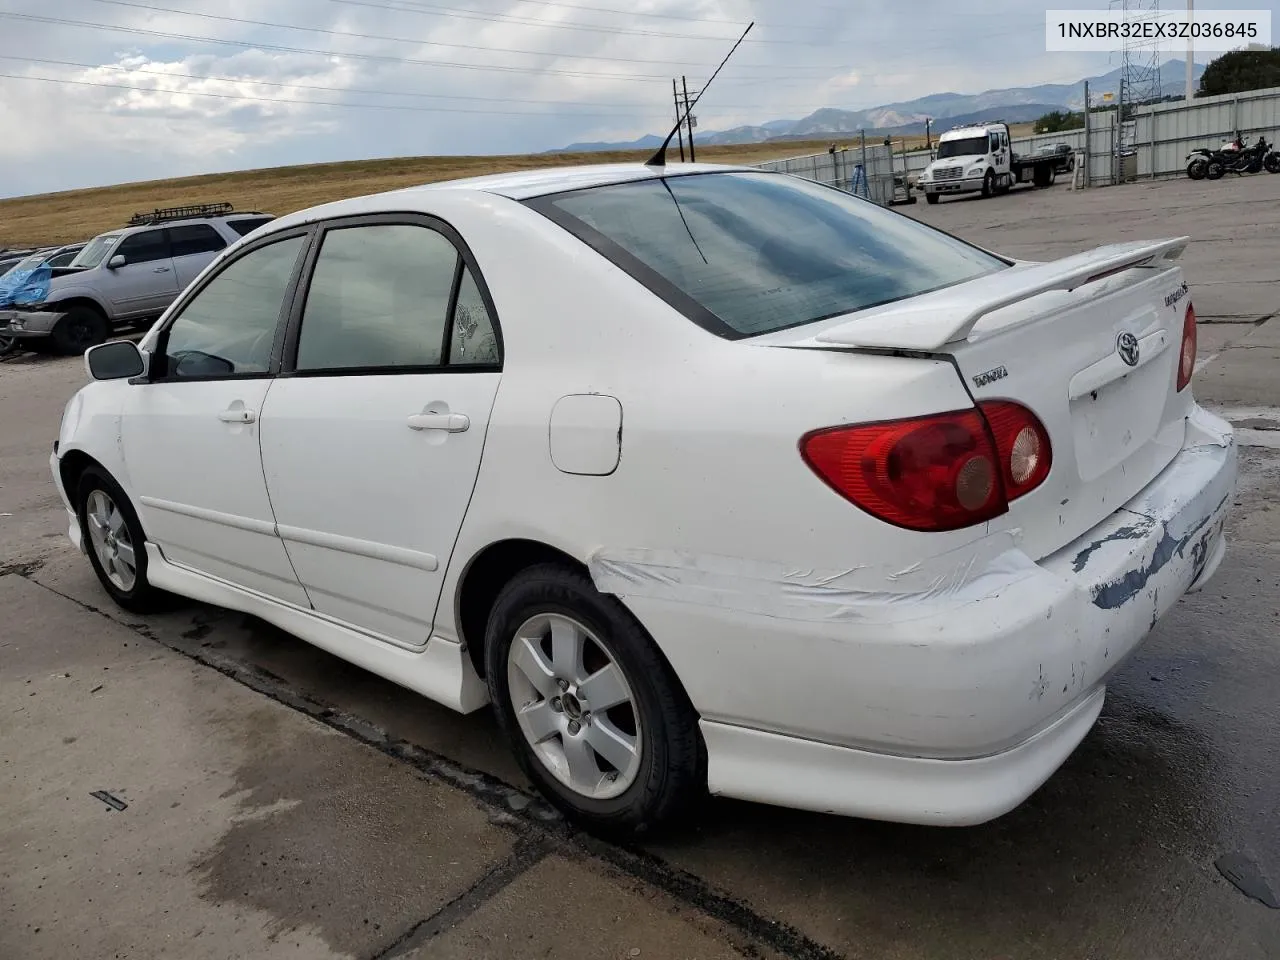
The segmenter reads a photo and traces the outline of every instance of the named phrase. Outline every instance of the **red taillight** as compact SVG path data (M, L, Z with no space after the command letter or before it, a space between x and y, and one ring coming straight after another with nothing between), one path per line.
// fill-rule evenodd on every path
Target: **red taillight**
M1177 376L1177 391L1181 391L1187 387L1193 376L1196 359L1197 345L1197 337L1196 316L1193 308L1189 303L1185 314Z
M1052 458L1051 446L1048 435L1040 421L1025 407L1009 401L988 401L979 405L990 427L999 453L1006 498L1011 501L1038 487L1048 475Z
M1007 510L1008 502L1038 486L1049 473L1051 454L1048 436L1038 419L1024 407L1008 401L989 401L974 409L881 423L822 429L806 435L799 444L804 461L835 491L869 513L895 525L919 531L942 531L962 528L994 518Z

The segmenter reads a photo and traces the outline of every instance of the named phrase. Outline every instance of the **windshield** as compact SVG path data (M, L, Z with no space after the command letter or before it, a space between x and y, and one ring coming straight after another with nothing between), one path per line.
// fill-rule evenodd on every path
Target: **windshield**
M85 268L96 267L119 238L120 234L104 234L88 242L71 263L70 267Z
M15 272L33 270L45 262L49 254L49 251L42 251L30 255L14 264L12 268Z
M688 175L606 186L535 199L529 203L599 251L696 323L719 335L733 339L763 334L918 295L990 273L1006 265L1002 260L911 219L844 192L778 173L734 173Z
M965 156L984 155L988 152L988 138L983 136L962 139L943 141L939 143L936 156L940 159Z

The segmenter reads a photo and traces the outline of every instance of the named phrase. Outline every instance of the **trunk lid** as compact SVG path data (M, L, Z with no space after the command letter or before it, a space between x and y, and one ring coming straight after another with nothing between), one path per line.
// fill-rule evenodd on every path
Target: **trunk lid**
M1184 320L1190 300L1179 268L1169 263L1186 247L1186 239L1110 246L1047 264L1022 264L959 286L839 320L788 346L920 353L951 358L974 401L1005 399L1019 402L1039 416L1049 434L1053 459L1050 474L1041 486L1011 503L1009 512L991 523L992 529L1019 529L1025 551L1038 560L1082 535L1137 494L1175 457L1182 445L1191 392L1175 389Z

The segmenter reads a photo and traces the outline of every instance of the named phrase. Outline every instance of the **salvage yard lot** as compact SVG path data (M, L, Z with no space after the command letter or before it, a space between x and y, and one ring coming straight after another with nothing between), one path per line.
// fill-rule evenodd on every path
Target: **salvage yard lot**
M114 608L63 536L65 520L48 475L48 453L64 403L85 377L80 361L22 356L0 364L0 605L0 957L553 957L1032 958L1273 958L1280 955L1280 912L1245 896L1214 868L1220 856L1241 853L1280 890L1280 704L1275 693L1280 647L1280 349L1280 210L1280 175L1209 183L1178 181L1075 193L1063 188L900 209L978 243L1019 257L1050 258L1109 241L1192 235L1183 263L1201 321L1197 396L1247 429L1227 558L1206 591L1183 600L1112 684L1102 720L1069 762L1022 808L984 827L948 830L895 826L713 800L689 830L629 851L571 834L528 793L487 714L461 718L242 615L190 604L158 617L135 617ZM116 811L88 794L104 790L128 806Z

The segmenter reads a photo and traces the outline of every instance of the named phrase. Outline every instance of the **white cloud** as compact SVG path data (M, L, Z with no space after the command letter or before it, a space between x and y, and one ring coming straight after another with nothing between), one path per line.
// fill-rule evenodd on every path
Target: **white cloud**
M0 139L1 193L8 194L265 165L400 155L536 151L579 140L630 139L647 132L665 132L672 110L670 77L686 74L692 87L701 84L748 19L758 23L698 111L701 130L803 116L820 107L864 108L941 91L977 92L988 88L1067 80L1108 69L1107 58L1043 53L1043 12L1018 0L988 0L981 9L935 0L889 5L861 0L563 0L568 6L522 0L431 0L431 4L473 11L471 16L435 16L409 10L418 0L238 0L215 6L192 0L129 0L143 6L84 0L51 5L41 0L10 0L4 12L94 22L99 28L0 16L0 73L73 82L0 78L0 125L17 134ZM353 37L189 15L198 13L382 37Z

